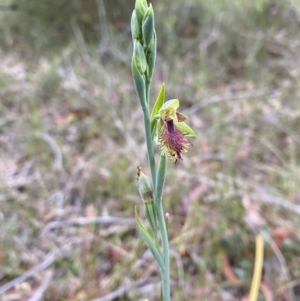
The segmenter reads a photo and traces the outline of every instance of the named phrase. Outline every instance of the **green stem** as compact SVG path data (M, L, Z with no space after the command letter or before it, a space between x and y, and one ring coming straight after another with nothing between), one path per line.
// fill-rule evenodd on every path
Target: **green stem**
M146 101L149 109L150 95L150 87L151 81L149 81L149 79L147 77L146 75L145 85L146 91Z
M155 201L158 217L159 224L161 235L163 254L163 259L165 267L164 271L162 271L163 293L163 301L170 301L170 260L169 247L168 236L165 218L163 209L162 200L162 194L164 186L166 174L167 162L166 156L160 156L160 159L157 172L155 196Z
M147 148L148 156L149 163L151 172L153 188L155 192L156 174L155 163L154 150L153 141L151 133L151 123L149 109L149 85L150 84L146 83L146 99L147 105L143 106L144 123L146 139Z

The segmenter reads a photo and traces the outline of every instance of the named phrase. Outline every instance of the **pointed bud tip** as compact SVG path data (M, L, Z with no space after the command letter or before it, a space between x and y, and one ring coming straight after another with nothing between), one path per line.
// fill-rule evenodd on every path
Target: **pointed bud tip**
M141 166L137 166L136 170L137 174L138 178L139 177L142 171L142 170Z
M142 30L143 36L144 46L148 48L150 45L153 38L154 30L155 32L154 18L154 14L152 6L151 7L151 3L149 7L148 7L146 12L143 18L142 25Z
M135 8L137 17L139 23L141 24L143 18L146 13L146 12L148 8L147 1L145 0L136 0L135 4Z
M139 40L141 38L142 34L140 26L138 20L136 12L136 10L134 9L132 14L131 21L131 28L133 43L135 39L136 40Z
M137 40L134 41L134 46L133 55L136 66L141 75L144 74L147 68L147 63L143 47L139 41Z
M143 202L153 201L153 191L149 180L147 176L141 171L141 167L137 167L137 186L141 197Z
M153 10L152 3L150 3L148 8L149 12L153 14Z

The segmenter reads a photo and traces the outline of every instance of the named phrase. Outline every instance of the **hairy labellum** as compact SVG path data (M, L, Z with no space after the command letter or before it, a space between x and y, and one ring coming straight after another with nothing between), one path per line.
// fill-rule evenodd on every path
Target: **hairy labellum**
M182 159L182 154L187 152L191 143L189 141L186 137L185 134L180 131L176 126L173 119L169 119L164 122L164 124L161 129L160 134L159 141L161 145L161 150L162 154L166 154L176 165L178 159Z

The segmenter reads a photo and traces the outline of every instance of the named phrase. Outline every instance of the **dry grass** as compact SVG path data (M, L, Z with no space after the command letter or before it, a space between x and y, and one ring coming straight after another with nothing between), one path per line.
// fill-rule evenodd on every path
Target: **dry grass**
M169 165L164 203L171 217L170 228L173 300L247 300L252 275L256 233L261 232L266 242L264 269L259 300L295 301L300 299L299 217L300 213L300 108L299 93L300 69L298 65L300 40L298 34L299 16L295 7L276 1L254 1L255 5L237 4L225 8L217 1L210 7L202 1L180 1L173 3L169 11L170 19L165 23L166 5L154 1L159 39L159 53L152 94L154 99L162 81L166 81L167 99L178 97L184 106L182 110L190 116L189 122L198 135L188 156L177 166ZM159 274L156 266L138 235L133 218L133 207L140 202L135 186L136 165L147 166L142 125L142 115L133 88L129 65L131 55L129 29L125 26L131 9L122 16L120 10L114 15L107 4L106 17L112 22L100 18L102 40L96 46L89 42L82 23L73 21L69 30L61 26L68 37L67 42L44 53L40 47L50 46L46 35L36 41L32 50L22 40L11 24L5 26L0 65L0 229L0 294L3 300L67 300L159 300ZM6 19L13 11L1 14L1 22Z

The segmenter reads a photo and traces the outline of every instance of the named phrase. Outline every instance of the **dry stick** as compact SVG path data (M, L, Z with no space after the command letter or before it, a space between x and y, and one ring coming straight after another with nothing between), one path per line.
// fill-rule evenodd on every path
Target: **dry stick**
M291 277L286 264L285 259L280 250L274 241L270 236L269 238L269 243L276 256L280 263L282 267L283 272L287 282L291 283ZM294 292L292 287L290 287L287 285L285 286L287 287L290 297L291 300L294 301L296 300ZM281 289L277 290L280 291Z
M257 299L258 294L260 285L262 270L263 266L264 248L264 242L262 237L260 234L256 236L256 246L255 263L254 270L251 287L249 299L249 301L256 301Z
M113 292L103 297L98 298L90 300L91 301L111 301L119 297L120 297L129 291L146 283L150 281L147 280L149 279L143 278L141 279L140 279L131 285L122 286ZM154 289L152 288L156 285L154 284L150 284L151 289L150 291ZM148 288L148 285L147 286Z
M89 59L89 54L86 43L85 42L83 35L77 22L75 19L72 19L70 23L74 33L76 41L78 45L82 55L85 60L88 61Z
M275 204L291 211L300 215L300 205L293 204L293 203L285 199L275 195L273 195L269 193L261 191L257 191L257 194L253 194L254 197L259 197L259 199L263 202L268 203Z
M107 25L108 24L107 19L106 9L105 4L103 0L97 0L98 15L99 19L99 26L101 33L101 44L107 46L110 37L109 35L109 31Z
M270 94L270 88L269 90L267 86L266 89L257 90L253 91L248 91L237 93L230 93L214 95L209 97L203 98L202 98L201 102L197 102L196 104L189 108L183 111L184 114L189 115L194 114L200 110L201 110L207 106L221 102L226 101L233 100L243 100L246 98L252 98L261 97Z
M49 134L45 133L41 133L40 136L40 137L44 142L48 144L53 154L54 158L53 162L53 166L56 168L61 168L62 166L62 153L57 143Z
M45 276L42 283L39 288L38 288L34 294L28 301L43 301L43 297L45 292L48 287L53 275L53 273L52 271L48 271Z
M46 232L53 229L62 228L73 226L81 226L91 224L109 224L114 223L112 224L129 225L135 225L135 219L131 218L125 218L110 216L102 216L100 217L81 217L67 220L63 221L54 221L47 224L44 229L44 232Z
M0 295L11 289L16 285L25 281L33 276L40 271L45 269L47 268L54 263L55 260L62 257L62 254L58 255L53 254L55 253L50 253L45 260L41 263L37 265L22 275L14 279L0 287Z

